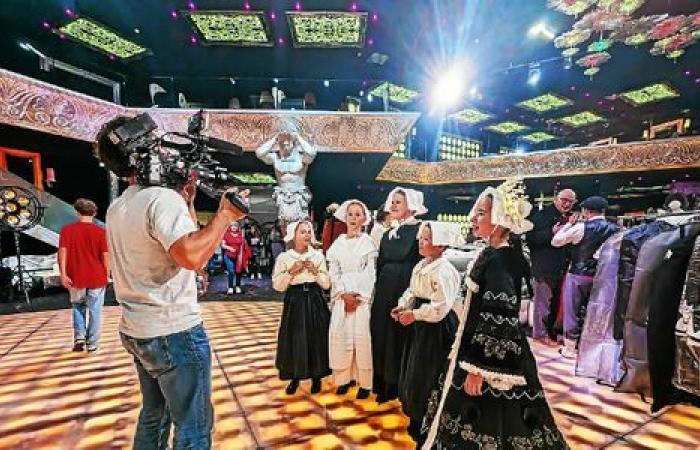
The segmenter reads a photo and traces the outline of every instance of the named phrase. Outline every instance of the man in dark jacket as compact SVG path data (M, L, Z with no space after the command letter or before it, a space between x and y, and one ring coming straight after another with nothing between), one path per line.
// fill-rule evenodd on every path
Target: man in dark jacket
M605 211L608 207L608 202L604 197L594 196L588 198L581 203L583 221L579 221L576 215L572 216L567 224L560 228L552 239L552 245L558 247L570 244L574 245L569 270L565 277L563 298L564 308L564 347L561 352L564 357L571 358L576 358L576 346L582 330L588 302L597 266L598 251L605 241L619 230L619 226L607 221L605 217Z
M570 189L564 189L558 193L554 203L545 207L533 215L531 219L534 227L526 236L526 241L530 250L534 288L533 338L547 345L556 345L556 335L555 326L560 300L560 289L566 266L566 255L564 247L554 247L551 242L556 231L568 221L568 217L576 201L576 193Z

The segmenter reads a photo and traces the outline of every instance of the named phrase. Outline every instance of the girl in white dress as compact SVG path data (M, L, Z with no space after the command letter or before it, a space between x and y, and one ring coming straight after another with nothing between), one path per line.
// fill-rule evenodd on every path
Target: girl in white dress
M329 249L327 255L331 280L331 320L329 334L329 359L338 395L346 395L354 380L359 383L358 399L365 399L369 396L372 386L372 357L370 327L370 309L372 294L376 276L375 267L377 251L370 237L361 229L370 223L370 215L366 206L358 200L347 200L336 210L335 217L347 224L347 233L340 235Z

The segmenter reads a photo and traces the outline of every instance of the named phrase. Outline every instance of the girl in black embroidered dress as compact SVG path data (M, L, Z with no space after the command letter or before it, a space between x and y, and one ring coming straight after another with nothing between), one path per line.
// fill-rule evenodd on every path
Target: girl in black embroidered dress
M453 449L567 449L567 445L555 423L546 401L537 373L536 363L523 330L519 327L520 283L527 270L518 252L507 244L510 231L522 233L531 225L525 218L532 206L521 196L520 186L506 183L498 189L489 188L479 197L471 216L474 234L490 243L476 260L466 283L473 293L463 329L458 334L459 350L453 354L452 371L447 367L440 377L439 388L431 392L423 432L431 431L424 448ZM443 400L443 392L446 377L449 383Z

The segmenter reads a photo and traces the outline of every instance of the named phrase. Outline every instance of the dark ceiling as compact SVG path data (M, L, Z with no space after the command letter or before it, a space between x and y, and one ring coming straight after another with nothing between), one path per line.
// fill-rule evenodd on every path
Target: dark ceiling
M187 10L189 1L155 1L4 0L0 6L4 34L0 47L0 66L109 99L110 90L61 72L41 73L36 56L19 48L18 42L27 42L49 56L124 83L124 103L137 106L150 105L148 83L156 81L169 91L166 104L175 102L177 92L183 92L189 101L209 107L227 107L230 97L238 97L243 107L251 107L250 96L271 88L274 77L289 98L301 98L308 90L316 93L318 109L336 110L345 96L357 96L380 80L388 80L428 93L435 78L454 61L461 61L468 91L474 88L477 94L466 98L457 108L470 105L495 115L493 121L472 127L460 126L427 114L420 119L411 157L436 160L435 136L443 129L483 141L488 154L503 146L512 148L525 145L513 135L505 136L483 130L484 126L500 120L516 120L529 126L532 131L547 131L558 136L557 140L527 148L552 148L582 144L613 135L621 141L639 140L646 125L682 117L693 117L694 131L699 130L700 80L700 45L692 45L678 61L649 54L650 44L632 47L617 43L608 50L612 57L591 80L577 65L566 71L560 51L549 40L528 38L527 32L534 23L543 22L557 35L568 30L577 19L547 8L545 0L426 0L300 0L303 10L349 11L354 3L358 9L378 18L368 22L365 48L333 49L294 48L283 12L295 9L295 0L193 0L198 10L243 9L246 2L254 9L276 14L276 20L270 20L273 38L285 41L270 48L244 48L189 43L194 31L188 19L171 17L171 12ZM65 9L107 25L151 50L152 55L130 62L122 62L68 40L62 40L43 23L56 27L70 21ZM664 80L683 94L679 98L637 108L614 98L615 94ZM690 14L700 10L699 0L648 0L632 17L654 14ZM539 115L515 106L517 102L551 91L572 100L574 104L551 113ZM557 117L588 109L606 117L606 122L578 129L568 129L551 121ZM534 87L527 84L528 64L540 61L541 81ZM431 109L431 96L427 94L403 108L425 112ZM388 62L382 66L366 62L373 51L389 55ZM365 97L363 110L381 109L380 101L368 102Z

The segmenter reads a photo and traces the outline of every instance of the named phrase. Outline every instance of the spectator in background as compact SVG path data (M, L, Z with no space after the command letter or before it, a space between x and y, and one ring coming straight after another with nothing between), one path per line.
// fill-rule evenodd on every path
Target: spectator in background
M347 233L347 227L345 223L334 216L335 211L338 209L339 205L336 203L331 203L326 209L325 214L325 218L322 231L322 249L324 256L335 240L342 234Z
M228 287L227 294L233 294L235 285L235 290L236 294L242 293L241 284L241 278L248 265L251 255L251 250L244 236L240 226L237 222L233 222L224 234L222 242L223 254L223 259L228 276Z
M382 239L384 232L390 228L391 216L391 212L384 209L384 205L381 205L377 212L376 219L371 229L370 236L376 248L378 249Z
M91 200L80 198L73 204L78 216L78 221L62 228L60 232L58 254L61 283L69 291L72 308L74 336L73 351L83 351L87 342L87 352L92 353L97 352L100 332L101 316L108 277L108 253L105 229L93 223L98 208Z
M597 264L598 251L605 241L620 229L617 225L606 221L605 212L608 208L608 202L604 197L594 196L588 198L581 203L583 221L579 221L578 215L571 215L568 223L562 226L558 225L554 227L555 234L552 240L552 245L556 247L562 247L569 244L573 245L572 259L569 270L565 278L563 290L564 324L564 348L559 351L564 357L572 359L576 357L578 340L582 330Z
M567 263L565 247L552 245L552 240L556 227L566 224L576 201L576 193L570 189L564 189L558 193L553 204L547 206L533 215L531 219L534 228L526 234L526 241L529 248L534 280L534 299L533 328L532 335L533 339L550 346L556 345L557 332L555 326L559 310L561 287Z

